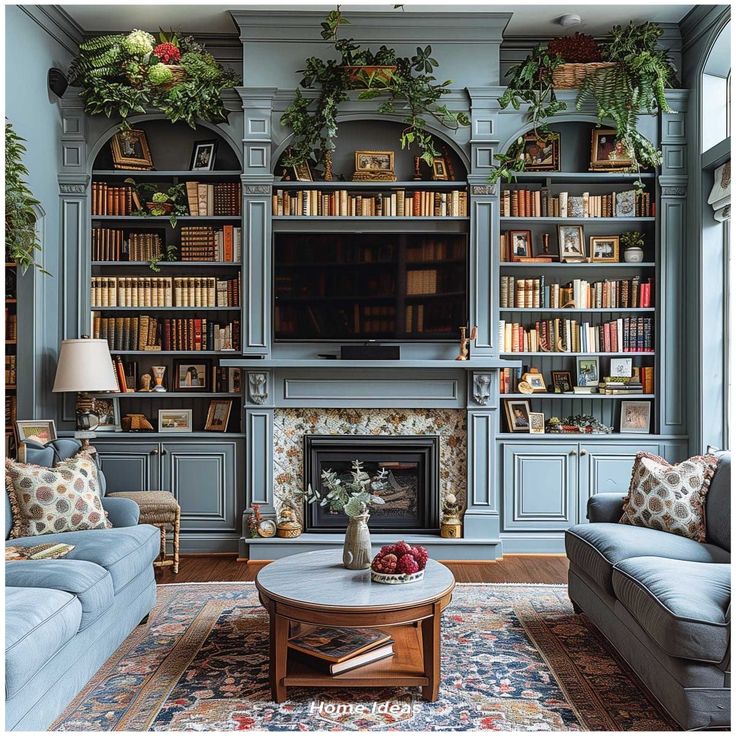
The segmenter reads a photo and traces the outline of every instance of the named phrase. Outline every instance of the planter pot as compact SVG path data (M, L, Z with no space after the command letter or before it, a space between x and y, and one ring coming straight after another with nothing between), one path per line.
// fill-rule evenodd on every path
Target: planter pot
M162 209L165 211L165 215L169 215L172 211L173 213L174 205L169 202L165 203L147 202L146 205L147 210L150 212L155 209Z
M639 263L643 261L644 257L644 252L642 248L637 246L633 246L625 249L624 254L624 262L629 263Z
M590 62L588 63L564 63L554 70L553 75L553 87L560 89L569 89L578 88L588 75L602 68L611 67L616 65L611 62Z
M365 513L350 518L346 531L343 552L343 564L348 569L361 570L370 568L371 560L371 545L368 524L369 514Z
M371 570L371 581L384 584L403 584L415 582L423 579L425 570L419 570L418 572L410 574L392 574L382 573Z
M382 65L378 66L345 66L344 68L348 76L350 83L355 87L367 87L366 79L371 77L376 80L386 83L391 79L397 68L396 66Z

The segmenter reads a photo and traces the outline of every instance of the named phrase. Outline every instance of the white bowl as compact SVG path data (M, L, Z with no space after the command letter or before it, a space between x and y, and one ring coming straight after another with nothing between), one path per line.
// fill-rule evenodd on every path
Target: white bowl
M402 584L416 582L423 579L425 571L424 569L418 571L418 572L410 574L399 573L395 574L390 574L377 572L371 569L371 581L384 584Z

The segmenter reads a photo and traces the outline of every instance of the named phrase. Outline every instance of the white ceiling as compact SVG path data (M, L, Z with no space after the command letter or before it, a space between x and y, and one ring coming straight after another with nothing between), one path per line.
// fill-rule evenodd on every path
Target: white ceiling
M404 2L404 10L394 8L393 3L354 3L344 0L340 7L349 14L364 11L394 11L398 17L420 11L447 12L472 12L477 11L514 12L505 36L552 36L568 32L555 22L561 15L575 13L582 17L582 24L573 29L595 35L605 33L613 24L633 21L678 22L693 8L694 4L622 3L579 3L572 5L549 3L532 5L517 1L513 5L489 2L479 3L448 4L446 0L439 2ZM60 6L86 31L121 31L135 27L154 30L160 27L195 33L235 33L235 27L227 11L232 9L273 10L312 10L324 12L334 8L336 4L281 2L262 3L236 2L227 5L203 4L172 4L160 1L146 5L132 5L112 3L101 5L64 4Z

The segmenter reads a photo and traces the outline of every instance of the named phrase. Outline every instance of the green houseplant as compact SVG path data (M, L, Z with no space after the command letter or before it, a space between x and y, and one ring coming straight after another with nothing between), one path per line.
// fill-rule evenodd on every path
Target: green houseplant
M433 118L443 126L453 130L470 123L465 113L452 111L441 102L443 96L449 93L451 81L438 82L433 72L440 65L431 55L431 46L418 47L414 57L399 57L393 49L383 46L376 51L363 48L352 39L338 39L339 28L350 23L338 9L329 13L322 24L321 38L332 42L340 60L309 57L306 61L302 79L292 102L282 116L281 123L293 130L294 140L283 162L287 166L297 165L316 156L325 161L325 180L331 180L331 160L338 131L337 116L340 104L348 99L350 90L357 89L360 100L386 97L377 109L380 114L402 114L405 126L400 136L401 147L406 149L414 145L418 147L422 159L430 165L438 154L432 135L426 129L428 118ZM304 94L302 90L317 90L316 100Z
M237 80L236 75L226 70L192 37L160 32L158 40L150 33L136 29L127 34L111 34L95 37L80 44L80 54L72 64L69 76L73 84L83 87L81 94L88 114L120 115L123 129L130 127L127 120L129 115L147 112L149 108L159 109L172 123L183 121L194 128L198 119L214 122L225 120L227 116L221 97L222 90L234 86Z

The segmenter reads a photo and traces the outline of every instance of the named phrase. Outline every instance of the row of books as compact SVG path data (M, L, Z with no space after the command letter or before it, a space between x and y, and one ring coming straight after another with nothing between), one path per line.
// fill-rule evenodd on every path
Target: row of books
M6 307L5 312L5 339L9 341L17 340L17 315Z
M536 321L534 327L526 327L521 323L499 320L499 341L504 353L520 352L569 352L578 353L601 352L653 352L654 348L653 319L649 317L625 317L594 326L587 322L580 323L576 320L559 318Z
M190 216L239 216L241 212L241 187L239 182L223 182L210 184L193 181L186 181L186 188L188 208Z
M417 295L430 295L438 293L438 269L417 269L415 270L408 270L406 274L407 283L406 292L408 296Z
M654 366L632 366L632 377L615 377L607 376L602 379L596 388L598 393L605 395L625 395L641 393L654 394ZM529 370L529 366L522 366L518 368L504 368L500 371L499 386L501 394L513 394L520 393L519 385L522 381L524 376ZM563 393L578 393L577 389L590 387L567 386ZM538 397L543 398L546 393L534 392Z
M132 185L113 185L102 182L92 182L92 216L128 216L141 208L141 203Z
M213 277L119 277L93 276L91 280L92 291L91 296L93 308L114 307L217 307L240 306L240 275L231 279L220 279Z
M122 229L116 229L100 227L93 227L91 232L92 246L92 259L96 261L147 261L162 256L162 240L160 234L151 232L130 232L127 237Z
M272 196L272 212L274 216L391 217L438 217L467 216L467 192L460 190L445 191L441 192L399 189L384 193L355 193L345 189L326 192L319 190L300 190L296 191L277 189Z
M5 382L6 386L12 385L16 385L16 360L17 356L12 354L5 354Z
M639 192L632 190L602 194L591 194L587 192L577 195L562 191L554 194L546 188L519 187L503 191L501 199L501 216L531 218L537 217L588 218L613 217L647 217L656 215L656 205L652 200L649 192Z
M13 427L17 418L17 398L15 394L6 394L5 399L5 423L6 427Z
M240 321L236 320L226 323L221 323L203 318L164 319L146 315L138 317L104 317L97 312L93 312L93 338L107 340L111 351L184 351L189 352L206 351L240 351Z
M417 245L408 245L406 249L406 261L409 263L423 263L437 261L464 259L466 247L464 242L449 242L446 240L436 240L429 238Z
M182 226L181 231L180 258L183 261L195 261L240 262L242 257L242 231L240 226L225 225L221 228L216 229L210 226Z
M500 293L500 309L511 308L547 309L570 308L587 309L596 308L647 308L653 306L654 279L650 278L644 282L637 276L630 280L605 280L591 283L583 279L575 279L563 285L556 283L545 285L545 277L520 279L513 276L501 276Z

